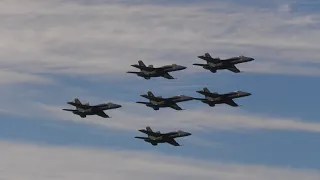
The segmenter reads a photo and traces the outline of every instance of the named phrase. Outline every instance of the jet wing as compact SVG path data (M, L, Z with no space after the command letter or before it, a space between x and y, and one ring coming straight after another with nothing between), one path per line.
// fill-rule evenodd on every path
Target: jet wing
M229 100L224 101L224 103L234 107L240 106L231 99L227 99Z
M176 110L184 110L176 104L170 104L169 107Z
M97 115L104 118L109 118L109 116L102 111L99 112L95 114Z
M170 73L166 73L161 76L167 79L176 79L169 74Z
M182 146L173 139L171 139L166 142L174 146Z
M236 73L240 73L240 70L236 67L233 65L231 67L227 68L228 70L233 72Z

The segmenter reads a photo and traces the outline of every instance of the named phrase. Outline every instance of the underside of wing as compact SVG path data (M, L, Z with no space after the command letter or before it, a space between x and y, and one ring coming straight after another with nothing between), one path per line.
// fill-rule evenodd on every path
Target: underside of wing
M154 146L157 146L158 142L159 141L150 140L146 140L144 141L148 142Z
M232 100L233 99L229 99L223 102L231 106L236 107L239 105Z
M176 110L183 110L181 107L176 104L171 104L168 106Z
M167 79L174 79L174 77L173 77L168 73L166 73L161 76Z
M171 139L166 142L174 146L182 146L173 139Z
M227 68L228 70L233 72L236 73L240 73L240 70L236 67L233 65L231 67Z
M95 114L97 115L104 118L109 118L109 116L105 113L102 111L99 112Z

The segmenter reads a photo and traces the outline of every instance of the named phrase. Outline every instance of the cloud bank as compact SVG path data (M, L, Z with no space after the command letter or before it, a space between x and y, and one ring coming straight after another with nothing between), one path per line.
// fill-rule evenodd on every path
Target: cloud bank
M15 73L36 74L42 73L65 74L108 74L112 73L123 74L130 69L129 65L135 63L140 59L145 60L147 64L163 65L170 63L178 63L189 66L187 72L202 71L201 68L189 67L196 61L202 61L195 57L205 52L209 52L214 56L218 56L222 58L244 54L256 58L255 62L242 66L246 72L263 73L319 75L319 44L317 40L320 36L318 15L302 15L285 12L274 9L262 9L242 6L238 4L219 2L221 1L203 2L191 5L185 4L166 6L159 4L151 4L144 1L137 3L126 3L115 1L92 1L85 3L81 1L27 0L23 2L16 0L6 0L0 2L0 52L0 65ZM21 77L20 81L35 82L34 78Z
M159 154L144 152L109 150L86 149L71 147L60 147L40 145L12 143L0 141L1 155L0 170L2 179L12 180L16 179L27 180L36 180L51 179L68 180L72 179L85 180L89 179L96 180L107 179L120 180L133 179L131 180L146 179L160 180L165 179L171 180L178 179L195 180L193 179L206 180L212 179L225 180L302 180L318 180L320 176L319 171L315 170L272 167L257 165L247 165L205 161L188 158L184 158Z

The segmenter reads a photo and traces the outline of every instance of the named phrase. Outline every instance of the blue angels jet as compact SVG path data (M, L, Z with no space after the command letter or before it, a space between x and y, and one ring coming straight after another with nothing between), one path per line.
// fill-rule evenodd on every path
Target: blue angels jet
M240 73L241 71L234 65L241 63L249 62L254 60L254 58L242 56L234 57L226 59L223 60L218 57L216 58L210 57L212 56L208 53L204 53L206 54L203 56L198 56L198 58L199 58L206 61L208 63L204 64L200 64L196 63L192 65L199 66L200 66L207 70L209 70L213 73L215 73L218 71L216 70L221 70L226 69L235 73Z
M175 141L175 138L183 137L192 135L190 134L192 133L185 132L180 130L167 133L160 133L160 131L154 132L149 126L145 129L137 130L148 135L148 137L135 137L135 138L144 140L146 142L150 143L154 146L155 146L160 143L168 143L174 146L181 146L180 144Z
M126 73L128 73L135 74L146 79L150 79L153 77L162 77L168 79L176 79L170 75L169 72L178 71L186 69L186 67L179 65L175 64L158 67L153 67L153 65L146 66L143 62L142 60L138 61L138 64L130 65L133 67L140 69L140 72L134 72L130 71Z
M193 100L193 98L184 95L174 96L168 98L164 98L161 96L154 96L154 94L150 91L148 91L147 94L143 94L139 96L149 99L149 102L141 102L139 101L135 103L144 104L148 107L150 107L154 109L154 110L158 110L161 108L169 107L176 110L183 110L182 108L177 105L177 103L187 101Z
M96 115L100 116L104 118L108 118L110 117L106 114L105 114L104 110L114 109L122 107L122 106L117 104L111 103L105 103L97 105L89 105L89 103L82 104L78 98L75 98L74 101L70 102L67 102L67 104L71 105L76 107L76 109L63 109L61 110L73 112L73 114L79 115L80 117L84 118L88 115Z
M227 104L234 107L240 106L238 104L233 101L233 99L238 98L249 96L252 94L250 93L249 93L241 91L236 91L224 94L220 94L216 92L210 92L208 88L204 87L203 90L197 91L196 92L201 94L205 96L205 98L194 98L195 100L199 100L207 104L212 107L216 105L217 104Z

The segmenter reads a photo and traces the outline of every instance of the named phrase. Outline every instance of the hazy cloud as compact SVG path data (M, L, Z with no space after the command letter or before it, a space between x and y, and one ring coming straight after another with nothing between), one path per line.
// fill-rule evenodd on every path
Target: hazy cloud
M276 167L271 167L259 165L254 165L232 164L217 162L211 162L193 159L165 155L146 152L115 150L108 150L86 149L71 147L61 147L25 144L21 144L6 142L0 142L1 154L0 170L2 179L11 180L19 179L24 180L34 180L53 179L68 180L72 179L85 180L89 179L96 180L107 179L120 180L133 179L131 180L146 179L153 179L157 180L168 179L182 179L191 180L195 179L204 180L210 179L229 180L287 180L319 180L320 174L318 170L299 169Z
M20 1L16 0L0 1L0 36L1 40L0 45L0 65L15 71L23 71L27 73L43 73L72 74L123 73L130 69L129 65L141 59L145 60L149 64L161 65L169 63L178 63L190 66L196 60L196 56L205 52L211 52L213 56L219 56L223 58L242 54L255 57L257 63L253 62L245 70L249 72L276 73L314 75L319 75L319 68L305 63L310 62L318 63L320 57L318 52L320 47L318 41L320 34L318 30L320 18L315 15L298 15L271 9L265 10L214 1L214 3L206 2L191 5L183 4L168 6L163 6L159 4L149 4L145 1L138 3L122 3L115 1L111 3L104 1L86 3L75 1L59 1L49 0L45 1L33 0ZM190 68L185 72L202 71L202 68Z

